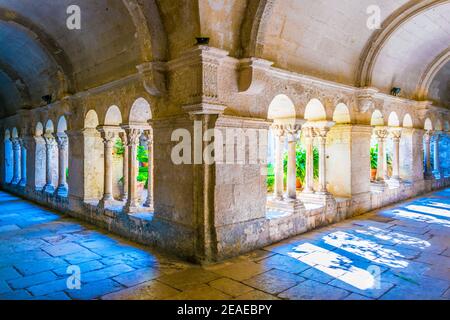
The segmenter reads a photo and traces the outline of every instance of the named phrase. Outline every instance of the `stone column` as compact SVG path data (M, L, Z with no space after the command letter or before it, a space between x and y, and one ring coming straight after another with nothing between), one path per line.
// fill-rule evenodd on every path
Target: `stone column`
M26 162L27 154L27 150L25 141L23 138L19 139L19 140L21 148L21 162L20 160L21 166L21 172L20 174L21 178L19 182L19 184L21 187L25 187L26 186L27 176Z
M434 168L433 173L437 179L441 177L441 170L439 156L440 158L439 152L440 154L439 142L440 144L440 133L435 133L434 138L435 143L434 144L434 160L433 158Z
M379 128L375 128L374 134L375 133L378 145L378 149L377 170L376 181L379 183L383 183L385 182L386 170L386 163L385 142L386 138L388 134L388 131L383 127Z
M329 127L325 127L321 128L315 129L315 135L317 136L319 144L319 182L318 189L316 193L321 194L326 194L328 193L326 185L326 140L327 134L330 129Z
M20 168L21 153L21 149L20 142L18 138L13 138L11 139L13 150L13 177L11 183L11 184L16 185L20 182L20 172L21 166Z
M51 162L54 149L56 145L55 139L53 135L51 134L46 134L44 135L46 150L46 183L43 190L44 192L53 193L55 192L55 187L53 186L52 179L52 167L51 169L52 164Z
M112 183L113 175L112 171L113 159L113 153L112 155L115 140L116 136L115 132L104 127L99 128L104 145L104 177L103 196L99 203L99 207L104 208L111 204L114 200L112 192Z
M139 206L139 198L137 192L137 175L138 171L137 152L137 148L139 144L139 139L142 133L142 129L140 128L124 127L127 135L128 145L127 144L129 154L128 163L128 196L127 201L125 207L125 211L129 213L136 212Z
M58 186L56 190L56 193L61 196L67 196L68 192L68 187L66 179L66 158L68 143L68 137L64 134L59 133L55 136L58 148Z
M313 145L314 133L313 128L309 127L303 127L302 131L304 138L306 152L305 177L305 185L303 191L303 193L309 194L314 192L313 186L314 182L314 174L313 169L314 171L313 154Z
M402 133L401 129L394 129L390 131L391 137L391 138L393 142L393 149L392 170L393 168L391 180L399 181L400 179L400 143L401 133Z
M283 160L283 152L285 141L285 131L281 125L274 125L274 132L277 139L275 149L275 180L274 197L278 200L283 200L284 179Z
M301 128L300 126L292 125L293 126L288 126L287 130L288 140L288 162L287 177L287 181L288 197L291 199L297 199L296 188L296 147L298 140L298 133Z
M431 131L427 131L424 135L424 139L425 163L425 168L424 173L425 179L430 179L432 178L431 161Z
M123 187L120 198L121 201L126 201L128 197L128 167L129 159L128 161L129 156L128 143L127 136L125 132L120 132L120 137L124 146L123 163Z
M147 198L144 204L145 207L153 208L153 171L154 173L153 167L154 163L153 162L153 137L152 130L145 130L144 133L147 140L148 156L148 190L147 188L148 193Z

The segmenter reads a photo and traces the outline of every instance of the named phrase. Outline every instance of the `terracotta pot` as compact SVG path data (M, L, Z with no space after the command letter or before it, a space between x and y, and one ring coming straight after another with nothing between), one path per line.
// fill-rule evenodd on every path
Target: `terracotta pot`
M302 187L302 183L300 179L298 178L296 178L296 187L297 189L301 189Z
M371 169L371 180L375 180L376 179L377 169Z

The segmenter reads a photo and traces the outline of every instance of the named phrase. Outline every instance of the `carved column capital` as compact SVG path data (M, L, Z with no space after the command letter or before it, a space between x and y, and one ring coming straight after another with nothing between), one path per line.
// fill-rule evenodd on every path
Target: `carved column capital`
M63 134L58 134L56 135L55 136L56 142L58 146L59 149L63 150L67 149L68 143L68 139L67 135Z
M392 128L389 130L389 134L392 140L396 141L400 140L402 133L402 129L400 128Z
M374 133L377 139L382 140L386 139L389 133L389 131L384 127L375 127L374 129Z

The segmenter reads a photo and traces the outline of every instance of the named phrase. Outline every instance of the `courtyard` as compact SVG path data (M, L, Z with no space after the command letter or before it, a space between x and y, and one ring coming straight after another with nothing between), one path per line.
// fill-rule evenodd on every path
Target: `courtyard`
M145 300L158 299L206 300L317 299L346 300L389 299L450 299L450 189L446 189L346 221L310 232L220 263L202 266L190 264L130 242L6 193L0 192L0 299L34 299L45 300L100 299L114 300L121 299ZM68 266L79 266L81 284L79 289L68 289Z

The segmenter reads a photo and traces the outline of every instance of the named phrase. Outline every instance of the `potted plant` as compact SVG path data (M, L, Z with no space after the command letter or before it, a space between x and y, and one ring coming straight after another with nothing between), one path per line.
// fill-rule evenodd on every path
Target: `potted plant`
M378 146L375 146L370 148L370 156L371 174L371 180L375 180L376 178L377 171L378 153Z
M274 170L273 165L272 163L268 163L267 168L267 191L269 192L273 192L274 188L275 179L274 174Z
M305 180L306 172L306 150L301 145L297 145L296 148L296 188L301 189ZM319 174L319 156L318 149L314 147L313 150L313 175L314 179L317 179ZM283 161L284 166L285 178L287 173L287 165L288 157L287 153L285 153Z

